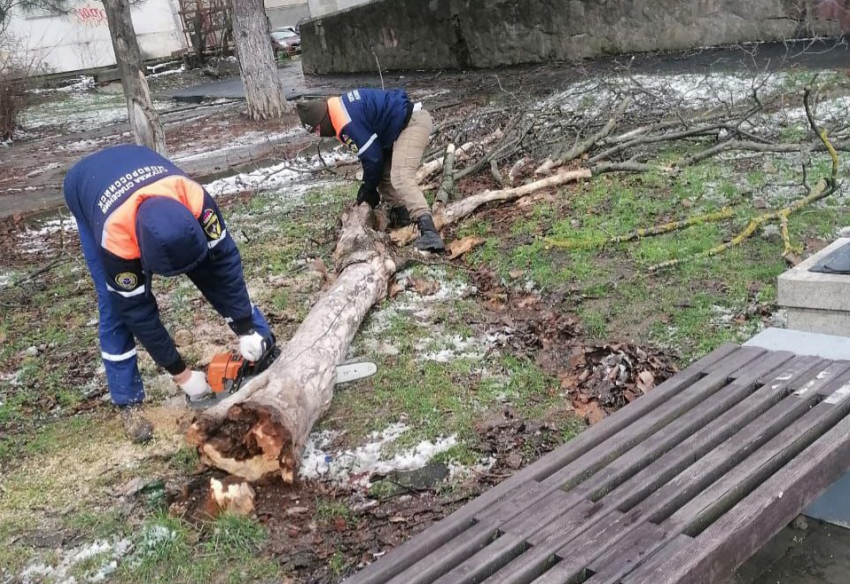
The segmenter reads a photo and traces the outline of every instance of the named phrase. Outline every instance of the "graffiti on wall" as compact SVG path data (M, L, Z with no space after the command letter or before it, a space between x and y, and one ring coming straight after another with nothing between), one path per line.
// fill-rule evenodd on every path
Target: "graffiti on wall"
M95 6L90 4L73 8L71 12L80 23L86 26L92 27L107 26L107 19L105 10L101 7Z
M850 31L850 0L817 0L816 7L818 17L825 19L837 21L841 26L843 31Z

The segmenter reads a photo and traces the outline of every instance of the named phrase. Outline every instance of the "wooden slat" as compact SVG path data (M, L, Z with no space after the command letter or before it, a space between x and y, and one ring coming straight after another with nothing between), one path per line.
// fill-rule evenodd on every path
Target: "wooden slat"
M798 359L791 362L786 370L742 402L738 407L724 414L633 477L609 495L616 505L632 507L706 453L732 436L744 427L776 405L787 392L815 377L829 367L829 362L817 359L811 361Z
M597 470L613 459L637 444L646 437L666 426L726 385L732 373L752 362L766 352L762 350L747 351L753 347L745 347L731 357L712 365L712 373L689 386L647 413L629 427L574 462L546 478L544 484L560 486L576 480L582 476Z
M731 573L763 545L850 468L850 416L844 418L835 426L701 534L690 544L671 556L663 566L642 566L623 581L623 584L718 584L725 581Z
M427 584L433 582L475 554L494 541L498 530L487 524L477 524L401 573L390 580L388 584Z
M647 584L654 584L656 583L645 582L643 574L655 573L666 570L673 561L683 552L690 549L694 542L693 538L683 535L678 535L659 549L647 559L643 563L638 569L625 576L621 579L619 584L636 584L639 582Z
M529 542L539 547L537 553L542 556L553 551L564 559L552 569L553 576L546 575L547 581L561 581L567 583L603 553L613 553L619 541L654 514L662 513L690 499L728 470L783 429L788 423L803 414L818 399L815 394L800 399L792 398L785 400L793 407L782 407L785 401L773 408L711 452L636 506L613 521L609 517L592 524L580 534L560 534L545 541L536 542L536 535L529 538ZM552 545L560 545L557 549L552 549Z
M840 395L842 387L850 387L850 371L830 382L826 395L838 394L839 401L831 403L827 401L820 403L728 473L670 516L663 524L665 528L679 532L698 530L710 523L822 435L850 412L850 401Z
M668 426L657 432L578 486L575 490L580 496L599 498L599 491L606 492L615 488L660 457L664 453L702 429L712 421L737 405L757 388L759 379L778 369L785 372L794 354L786 352L777 352L766 355L764 359L754 362L754 368L711 396L696 408L692 409Z
M792 397L784 400L772 408L668 482L664 486L638 505L642 509L656 516L665 516L689 500L779 433L790 424L806 413L819 398L814 394L809 394L800 398Z
M434 584L477 584L522 553L527 547L523 539L509 534L505 534L495 541L434 582Z
M791 399L788 407L773 409L757 419L754 428L764 436L760 441L752 442L750 435L751 427L746 427L730 438L724 455L711 460L709 464L696 465L687 481L669 481L633 512L625 515L614 509L613 505L628 498L630 480L614 493L588 509L573 510L560 517L558 521L529 536L528 541L535 547L515 560L489 580L488 584L520 582L527 582L529 574L539 572L553 552L568 559L558 563L558 573L571 573L570 578L574 577L600 554L610 548L644 520L647 515L657 511L678 498L686 500L717 478L727 468L734 466L734 462L745 457L750 451L783 429L790 416L801 415L818 398L813 394L808 397ZM790 366L779 375L787 379L767 387L764 392L781 393L795 377L786 372L798 370ZM559 525L578 525L582 526L571 529L555 529ZM805 370L813 362L807 361L795 366ZM813 377L822 371L808 369Z
M721 580L695 579L678 569L676 579L659 580L659 573L687 556L701 574L717 575L715 556L694 553L707 536L715 537L714 548L725 546L717 527L800 459L850 416L850 365L754 348L727 346L685 370L646 395L517 474L347 581L352 584L557 584L714 584Z
M501 570L486 580L484 584L526 584L548 570L555 559L555 551L563 541L564 533L556 532L521 555ZM607 515L605 521L599 521L591 524L583 530L582 537L570 542L568 553L557 554L561 559L550 569L559 571L566 562L574 576L594 560L592 548L594 542L611 537L628 526L629 520L624 514L615 511ZM581 565L576 570L575 565ZM573 532L571 536L577 535Z
M589 577L585 584L618 584L620 578L633 570L658 548L665 544L665 532L659 527L650 523L644 523L625 538L617 546L617 553L600 558L588 567Z
M381 561L372 564L348 580L347 584L370 584L386 581L410 567L453 539L472 525L476 514L506 498L520 485L529 480L546 477L623 429L649 411L705 375L705 369L730 360L737 360L744 349L728 343L666 381L628 407L620 410L605 420L605 424L598 424L588 429L569 442L483 494L431 528L414 537L401 547L392 551ZM744 360L752 358L753 353L748 351Z

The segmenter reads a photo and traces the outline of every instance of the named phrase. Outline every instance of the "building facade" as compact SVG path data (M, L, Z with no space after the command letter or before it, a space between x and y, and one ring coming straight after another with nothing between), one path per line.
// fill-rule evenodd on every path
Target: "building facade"
M81 0L71 3L68 13L59 15L41 11L27 12L16 11L11 14L6 33L8 50L13 51L27 64L36 66L48 73L61 73L114 65L116 63L103 4L97 0ZM143 59L155 59L167 57L185 48L186 44L176 0L142 0L131 5L131 13Z

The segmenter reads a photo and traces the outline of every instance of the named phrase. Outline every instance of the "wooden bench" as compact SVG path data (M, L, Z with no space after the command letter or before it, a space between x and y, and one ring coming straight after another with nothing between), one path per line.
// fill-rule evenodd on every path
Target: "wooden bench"
M726 582L736 569L850 467L850 363L757 348L725 345L647 394L486 493L350 578L349 584L480 584L666 584L681 583L708 584Z

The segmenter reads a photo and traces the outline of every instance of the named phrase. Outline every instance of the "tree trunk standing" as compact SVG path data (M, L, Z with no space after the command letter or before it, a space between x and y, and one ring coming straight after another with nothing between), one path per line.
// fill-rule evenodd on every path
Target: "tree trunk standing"
M148 85L143 72L140 52L133 24L128 0L104 0L104 9L106 13L114 51L125 97L127 103L129 121L137 144L151 148L166 157L167 153L164 130L160 119L152 104Z
M234 40L244 86L249 116L255 120L278 118L292 109L285 99L272 47L268 22L262 2L258 0L232 0L232 19Z

